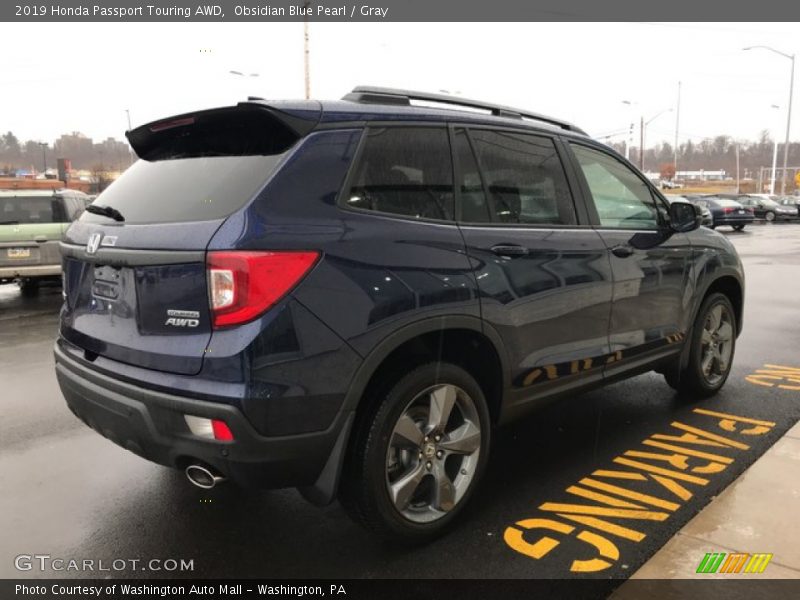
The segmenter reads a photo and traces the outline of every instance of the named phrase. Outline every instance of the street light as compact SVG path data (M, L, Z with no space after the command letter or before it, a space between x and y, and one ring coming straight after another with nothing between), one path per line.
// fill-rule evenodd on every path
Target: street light
M661 111L654 116L649 119L650 120L645 121L643 116L641 117L640 126L640 145L641 149L640 154L640 170L644 171L644 154L645 134L645 130L648 125L660 116L666 113L673 111L672 107Z
M774 195L775 191L776 174L777 154L778 145L777 136L775 136L773 147L772 171L771 174L770 188L769 191L770 195ZM772 104L771 108L778 110L781 108L777 105ZM762 189L758 191L763 191L763 187Z
M758 48L767 50L791 60L791 64L789 94L787 113L787 120L783 164L781 194L784 195L786 191L786 177L788 169L788 156L792 106L795 58L795 54L788 54L775 49L769 46L763 45L758 45L743 48L745 51Z

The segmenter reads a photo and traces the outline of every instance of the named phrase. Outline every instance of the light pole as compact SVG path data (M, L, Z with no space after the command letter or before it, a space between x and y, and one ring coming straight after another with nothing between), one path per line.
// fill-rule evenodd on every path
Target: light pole
M791 64L789 91L789 96L787 110L787 118L785 144L784 150L782 179L781 190L781 194L785 196L786 188L786 179L788 168L788 156L792 106L795 60L795 55L785 53L765 45L757 45L743 48L745 51L758 48L768 50L790 60Z
M672 107L661 111L654 116L649 119L650 120L645 121L643 116L641 117L640 124L640 144L641 148L640 155L640 170L644 171L644 155L645 133L646 127L652 122L660 116L668 112L672 112L673 111Z
M777 137L776 135L773 141L773 149L772 168L770 186L769 191L770 195L774 195L775 191L776 176L777 154L778 144ZM771 105L771 108L778 110L781 108L777 105Z
M125 109L126 114L127 118L128 129L129 131L133 128L131 126L130 111L129 109Z

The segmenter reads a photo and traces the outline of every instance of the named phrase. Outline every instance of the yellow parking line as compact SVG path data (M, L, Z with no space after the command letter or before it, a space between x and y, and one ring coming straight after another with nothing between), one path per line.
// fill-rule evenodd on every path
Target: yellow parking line
M732 458L682 447L653 440L648 439L641 442L645 445L661 448L666 450L670 450L684 454L688 456L692 456L718 462L729 464L734 462Z
M650 465L645 463L624 458L625 457L616 457L613 461L620 464L646 471L693 483L701 485L708 485L707 479L679 472Z
M661 499L650 495L630 490L584 477L580 482L581 484L629 498L672 511L676 510L681 507L679 504Z
M565 490L569 493L615 507L643 509L645 507L603 494L589 490L576 486L570 486ZM584 479L579 483L584 483Z
M773 427L777 424L774 422L761 420L745 417L699 408L695 408L692 412L705 415L719 417L725 419L729 419L746 423Z

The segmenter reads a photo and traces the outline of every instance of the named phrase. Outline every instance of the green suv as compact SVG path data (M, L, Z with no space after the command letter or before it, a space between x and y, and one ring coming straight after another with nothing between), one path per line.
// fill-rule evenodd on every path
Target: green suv
M61 259L59 251L59 243L69 224L79 216L92 199L81 191L64 190L0 190L0 283L18 282L24 294L36 294L41 280L59 280L61 273Z

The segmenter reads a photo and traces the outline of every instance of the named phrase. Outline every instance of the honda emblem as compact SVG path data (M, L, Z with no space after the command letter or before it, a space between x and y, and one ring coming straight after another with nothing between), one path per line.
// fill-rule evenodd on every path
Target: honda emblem
M101 233L93 233L89 238L86 247L86 252L91 255L95 254L100 244L103 234Z

